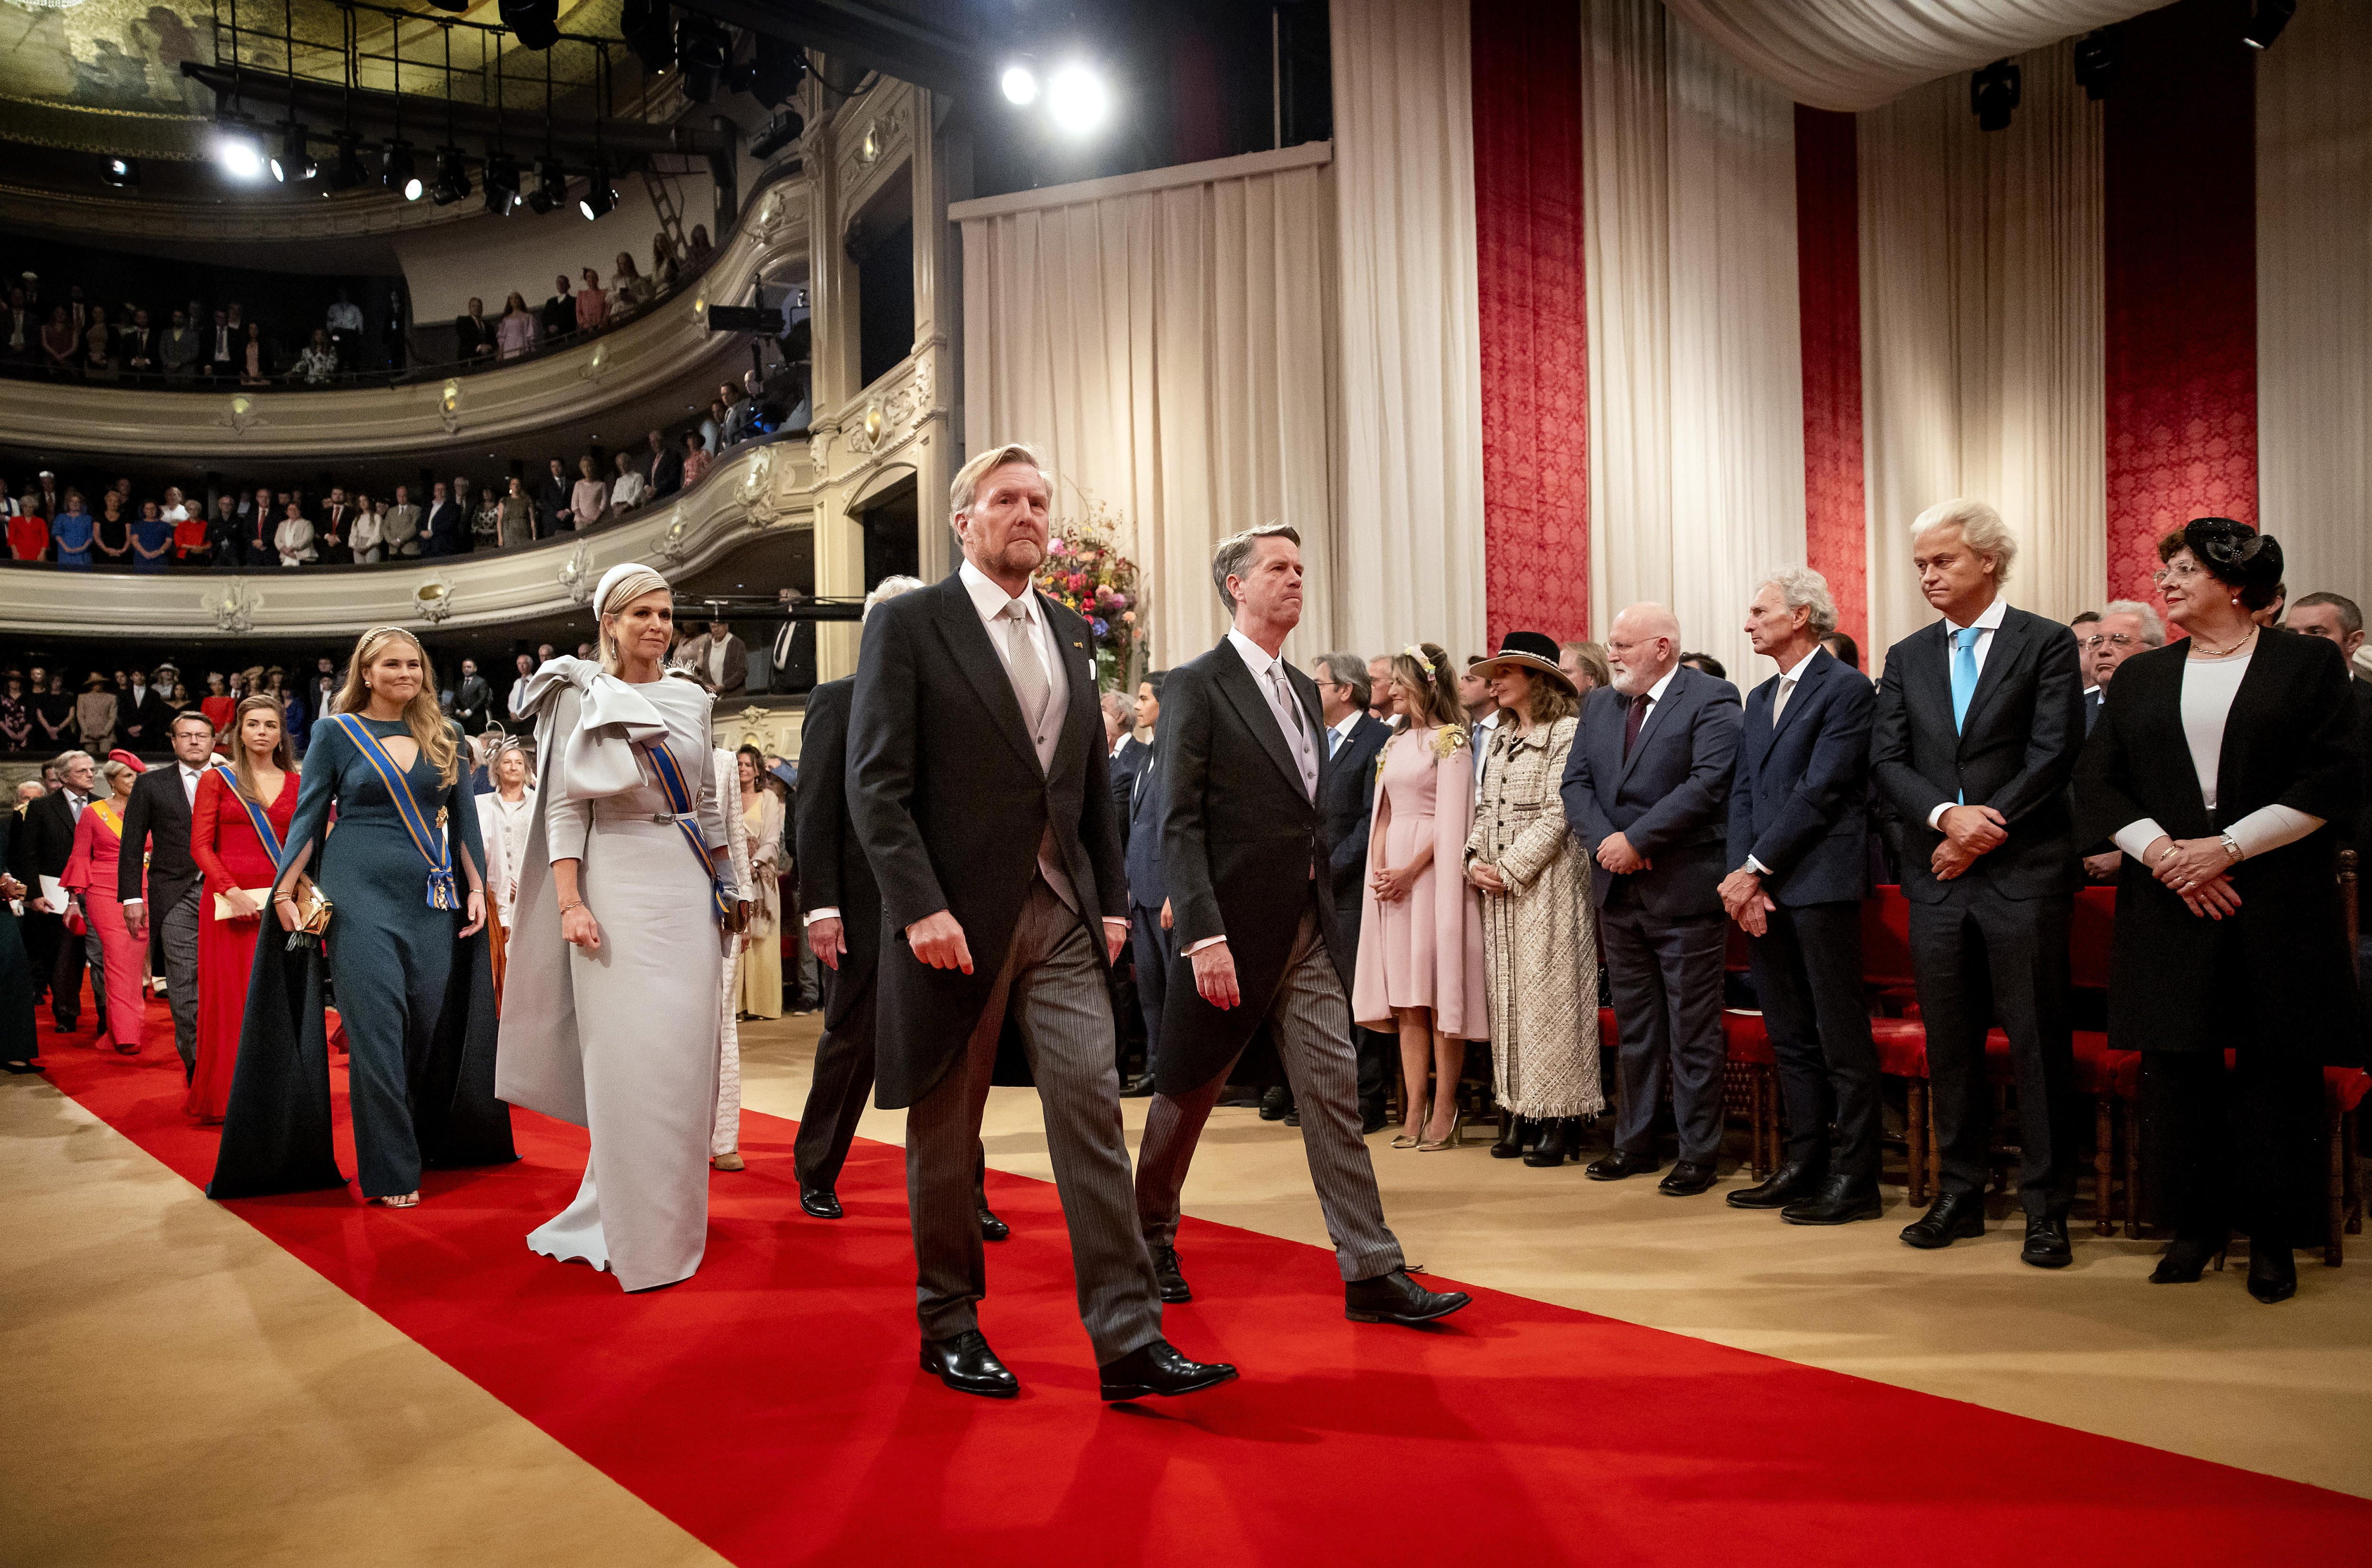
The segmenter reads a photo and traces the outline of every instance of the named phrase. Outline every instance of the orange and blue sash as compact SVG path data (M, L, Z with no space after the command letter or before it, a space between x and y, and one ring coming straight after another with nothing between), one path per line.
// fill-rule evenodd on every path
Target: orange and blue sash
M692 848L710 880L714 912L721 922L729 920L731 913L714 855L704 842L694 819L694 803L678 762L664 743L637 746L649 763L681 834Z
M281 862L283 845L263 807L241 792L236 772L227 764L216 763L212 770L219 775L233 797L242 805L250 823L275 866Z
M402 770L399 770L380 741L355 714L341 714L328 716L330 721L342 726L389 791L399 817L428 867L426 902L432 909L456 912L462 908L452 872L446 835L430 822L411 792Z

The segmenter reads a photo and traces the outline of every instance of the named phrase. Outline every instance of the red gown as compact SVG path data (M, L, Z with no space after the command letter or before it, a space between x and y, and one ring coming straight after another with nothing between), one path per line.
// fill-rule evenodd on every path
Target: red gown
M275 865L249 818L246 807L218 771L209 767L200 778L192 810L190 852L203 874L198 955L199 1003L196 1064L183 1109L204 1122L220 1122L226 1112L237 1060L255 947L269 905L256 919L216 920L215 896L230 889L268 889L275 877ZM266 815L275 832L285 840L296 806L298 773L290 769Z
M103 981L107 992L109 1033L119 1051L129 1055L140 1050L146 1009L143 976L146 945L132 936L118 896L122 823L120 802L93 800L79 816L69 862L60 882L77 896L87 921L99 935L104 958L104 975L94 977L94 985Z

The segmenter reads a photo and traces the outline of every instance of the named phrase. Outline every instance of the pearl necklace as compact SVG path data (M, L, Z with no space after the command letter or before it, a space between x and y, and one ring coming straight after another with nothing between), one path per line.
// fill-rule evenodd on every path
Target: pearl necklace
M2219 649L2206 648L2203 639L2194 635L2192 639L2195 652L2193 656L2210 659L2218 659L2227 657L2235 654L2262 630L2252 622L2246 633L2229 646Z

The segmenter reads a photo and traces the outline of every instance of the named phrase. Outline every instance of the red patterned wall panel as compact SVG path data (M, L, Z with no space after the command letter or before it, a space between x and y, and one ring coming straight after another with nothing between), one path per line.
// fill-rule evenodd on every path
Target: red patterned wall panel
M2238 41L2249 7L2240 0L2186 0L2122 24L2122 78L2104 107L2105 392L2109 595L2151 600L2156 540L2194 516L2223 515L2253 524L2257 518L2253 52Z
M1866 650L1867 593L1855 116L1796 105L1795 147L1806 478L1806 536L1808 564L1827 577L1837 605L1840 627Z
M1508 629L1532 630L1563 639L1589 633L1587 352L1581 144L1581 17L1577 5L1480 4L1473 6L1471 60L1482 406L1485 572L1489 636L1494 648Z

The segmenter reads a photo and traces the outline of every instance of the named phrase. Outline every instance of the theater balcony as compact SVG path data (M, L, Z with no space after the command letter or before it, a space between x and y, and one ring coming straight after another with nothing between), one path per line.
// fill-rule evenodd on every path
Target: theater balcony
M182 647L211 642L350 638L364 625L401 624L447 635L523 633L533 626L589 621L589 595L607 568L629 560L659 563L687 599L717 593L770 598L780 588L812 585L812 507L808 441L786 437L734 447L695 487L600 528L518 548L362 566L315 566L282 570L134 572L19 564L0 572L0 622L12 635L163 641Z

